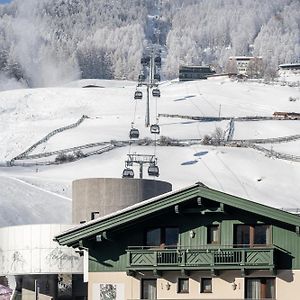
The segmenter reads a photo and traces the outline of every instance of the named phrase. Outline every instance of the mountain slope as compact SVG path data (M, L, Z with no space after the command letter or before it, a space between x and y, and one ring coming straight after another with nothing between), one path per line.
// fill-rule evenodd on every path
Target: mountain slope
M270 157L253 149L202 145L198 144L182 147L124 145L104 153L61 165L21 167L0 167L1 176L20 178L42 188L68 196L72 180L91 177L115 177L120 178L128 153L156 154L161 175L158 179L170 181L175 189L200 181L210 187L255 201L281 208L299 208L298 202L300 173L299 163ZM99 80L92 83L103 88L83 88L88 82L75 82L65 87L0 92L1 129L0 158L2 163L19 154L50 132L59 127L74 123L83 115L89 116L79 126L56 134L33 150L31 154L44 153L91 143L127 140L131 122L140 130L141 138L154 138L144 124L146 99L136 102L132 99L136 87L131 82ZM236 82L221 78L187 83L165 82L160 85L161 97L157 100L151 99L150 111L151 123L155 122L157 113L217 117L220 112L222 117L271 116L274 111L300 111L300 101L290 102L289 97L299 97L299 89L286 86L274 86L248 82ZM42 219L42 215L47 209L49 216L48 221L65 220L61 215L52 215L51 211L58 207L61 214L70 207L70 203L64 199L38 193L32 194L32 188L25 199L28 207L23 211L23 191L24 186L17 186L0 196L0 202L6 210L5 222L15 224L13 215L18 215L18 222L37 222ZM227 137L230 121L208 122L178 118L159 117L161 135L177 139L201 139L207 134L212 135L217 128L221 128ZM234 120L233 139L272 138L300 134L300 121L263 120L243 122ZM277 151L300 156L299 140L294 140L287 143L261 145ZM3 189L9 180L11 185L11 179L5 179ZM138 167L134 166L134 172L138 175ZM144 178L149 178L145 167ZM13 198L7 197L12 192ZM40 158L45 161L51 158ZM22 205L17 205L20 200Z
M69 223L71 222L71 203L70 199L64 197L41 189L10 177L2 177L0 171L0 226L4 226L26 224Z

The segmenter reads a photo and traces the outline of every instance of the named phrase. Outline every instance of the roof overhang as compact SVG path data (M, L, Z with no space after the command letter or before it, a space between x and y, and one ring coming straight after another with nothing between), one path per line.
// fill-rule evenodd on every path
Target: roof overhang
M255 202L214 190L207 187L201 183L197 183L184 189L183 189L167 193L162 195L139 203L111 214L88 222L71 229L56 236L55 239L59 244L68 246L77 247L84 239L88 239L98 234L112 229L117 228L146 217L152 214L158 213L168 208L173 207L197 197L201 197L218 202L221 204L243 210L248 212L291 225L296 226L296 229L300 227L300 218L297 216L287 212Z

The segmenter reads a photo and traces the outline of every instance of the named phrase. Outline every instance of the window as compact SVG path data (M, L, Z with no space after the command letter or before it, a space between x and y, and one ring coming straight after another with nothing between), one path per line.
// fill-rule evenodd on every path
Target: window
M256 245L265 245L270 244L269 231L269 226L265 225L256 225L258 226L254 226L254 238L253 238L255 246Z
M146 231L146 245L149 246L161 246L176 247L178 242L179 229L175 227L164 227L162 228L156 228L150 229Z
M207 244L219 244L219 225L212 225L207 227Z
M245 294L245 298L256 299L275 299L275 279L273 278L247 278L246 281Z
M178 285L177 292L180 293L188 293L189 291L189 279L187 278L178 278Z
M212 278L201 278L201 287L200 292L203 293L212 293Z
M155 228L157 229L151 229L147 231L146 236L146 245L149 246L159 246L161 243L161 232L160 228Z
M238 246L244 246L246 245L252 247L271 244L271 233L270 226L268 225L236 225L235 228L235 239L234 243Z
M156 279L142 279L141 284L142 284L141 289L141 293L142 299L157 299L157 284Z

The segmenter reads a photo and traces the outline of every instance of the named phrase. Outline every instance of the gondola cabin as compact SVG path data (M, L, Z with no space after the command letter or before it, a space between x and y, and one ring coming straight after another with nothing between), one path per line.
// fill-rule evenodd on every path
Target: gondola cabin
M148 168L148 174L149 176L153 176L158 177L159 175L159 167L156 165L150 165Z
M125 168L123 171L122 176L122 178L134 178L134 172L133 170L129 168Z
M154 58L154 62L156 66L161 67L161 58L162 57L158 56Z
M145 81L146 78L144 74L140 74L138 77L138 81L141 82Z
M136 100L141 100L143 97L143 93L140 91L135 91L134 98Z
M153 134L160 134L160 128L158 124L154 124L150 126L150 132Z
M154 80L159 81L161 80L161 78L159 74L154 74Z
M155 97L160 97L160 90L156 88L152 90L152 96Z
M138 139L139 137L139 130L135 128L132 128L130 131L129 135L130 139Z
M141 58L141 64L144 66L150 66L150 59L151 61L150 56L145 56Z

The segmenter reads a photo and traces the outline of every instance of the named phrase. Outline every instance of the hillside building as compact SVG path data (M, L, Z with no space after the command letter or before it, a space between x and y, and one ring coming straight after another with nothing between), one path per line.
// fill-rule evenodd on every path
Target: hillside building
M293 63L289 64L283 64L279 65L279 75L281 76L295 74L300 74L300 63Z
M55 235L72 227L71 225L49 224L35 224L33 225L25 225L5 227L0 228L0 276L9 276L14 278L15 284L11 299L36 299L37 295L39 299L47 300L48 299L85 299L86 291L86 285L83 281L83 261L79 254L74 249L60 246L52 240Z
M85 265L84 277L88 282L88 300L114 299L242 299L273 299L282 300L298 298L300 279L300 218L296 215L208 188L200 183L155 197L93 220L57 235L55 239L61 245L80 249L84 257Z
M233 57L229 57L229 60L227 66L227 70L228 72L240 74L249 76L250 78L255 77L259 77L261 76L262 62L262 57L239 56L231 56Z
M210 66L185 66L181 65L179 68L179 81L190 81L202 79L206 79L211 75L215 74L216 72L213 70L212 70Z

